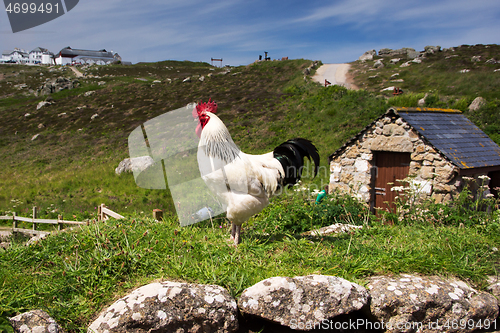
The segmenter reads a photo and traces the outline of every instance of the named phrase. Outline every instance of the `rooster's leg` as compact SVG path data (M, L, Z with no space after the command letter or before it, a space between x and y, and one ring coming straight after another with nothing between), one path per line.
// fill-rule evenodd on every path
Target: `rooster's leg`
M241 225L237 225L234 223L232 223L231 235L230 240L234 241L234 245L238 245L240 241L240 237Z

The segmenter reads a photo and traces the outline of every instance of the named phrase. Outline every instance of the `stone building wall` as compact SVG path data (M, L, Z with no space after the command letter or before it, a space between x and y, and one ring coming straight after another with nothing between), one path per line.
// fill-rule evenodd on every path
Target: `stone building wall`
M462 178L459 174L459 169L451 163L441 154L423 140L415 130L398 115L387 115L378 120L344 148L340 155L334 156L330 164L330 190L338 189L351 193L369 204L371 193L372 169L374 161L374 152L380 151L411 153L411 160L409 170L409 185L423 197L432 197L438 202L448 201L458 194L462 186Z

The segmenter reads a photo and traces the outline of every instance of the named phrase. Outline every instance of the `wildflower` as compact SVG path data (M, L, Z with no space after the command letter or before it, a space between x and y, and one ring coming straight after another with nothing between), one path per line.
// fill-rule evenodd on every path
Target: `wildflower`
M491 178L486 175L482 175L478 176L478 178L484 181L485 180L490 180Z

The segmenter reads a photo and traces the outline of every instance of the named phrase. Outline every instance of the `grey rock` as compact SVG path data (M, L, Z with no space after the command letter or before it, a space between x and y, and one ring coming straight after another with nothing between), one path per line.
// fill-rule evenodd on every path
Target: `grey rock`
M488 291L498 299L500 299L500 281L498 276L488 276L488 281L489 285L487 288ZM497 248L495 252L499 250Z
M341 315L348 314L363 308L368 304L370 297L366 289L361 286L338 277L321 275L309 275L294 277L273 277L262 281L244 290L238 302L240 311L244 315L256 316L294 329L304 329L296 326L298 322L318 325L325 320L329 320Z
M384 66L384 65L380 59L376 61L373 66L375 68L383 68Z
M45 106L51 105L53 103L45 101L40 101L42 102L39 102L36 108L36 110L38 110Z
M404 274L398 277L379 276L370 279L368 286L372 298L370 305L371 314L380 322L384 322L391 332L416 332L418 327L420 332L470 332L476 329L475 323L488 321L492 322L498 317L498 302L493 295L483 292L479 292L471 288L462 281L437 277L422 277ZM462 323L469 323L462 328L458 323ZM412 323L422 326L407 327ZM453 328L452 323L457 323L458 327Z
M419 56L419 52L416 51L416 50L409 48L408 47L406 55L407 55L408 60L409 59L414 59L418 57Z
M13 327L15 332L24 333L59 333L64 332L57 322L47 313L41 310L33 310L14 317L10 318L10 322Z
M480 62L481 60L481 56L473 56L471 59L472 62Z
M389 56L392 52L394 50L387 48L382 48L383 49L380 49L378 54L380 55L378 56Z
M155 163L151 156L140 156L142 157L127 158L121 161L115 171L116 174L119 175L125 172L142 172Z
M490 59L489 59L484 63L489 64L495 64L499 63L496 59L492 58Z
M437 53L441 51L441 47L439 46L426 46L424 49L424 53L427 54L433 54Z
M234 332L238 329L237 310L236 302L224 288L214 285L201 285L166 281L154 283L141 287L117 301L101 313L99 317L88 328L88 333L115 332L221 332Z
M368 51L367 51L362 55L358 58L361 61L373 60L373 57L377 54L376 50L370 50Z
M304 233L305 235L316 236L324 236L332 234L347 233L353 232L359 229L361 229L364 227L349 224L341 223L337 223L332 225L323 227L315 230L309 231Z
M468 107L469 111L476 111L480 109L482 107L487 104L486 100L484 98L480 97L476 97Z
M427 96L428 98L428 94L427 92L423 98L418 100L418 106L421 107L425 106L426 100Z
M61 77L59 77L55 79L47 79L47 81L38 89L37 93L42 95L46 95L68 89L72 89L78 87L79 85L79 81L77 80L71 80L67 78Z
M185 78L182 82L186 83L187 82L191 82L191 77L186 77L188 78Z

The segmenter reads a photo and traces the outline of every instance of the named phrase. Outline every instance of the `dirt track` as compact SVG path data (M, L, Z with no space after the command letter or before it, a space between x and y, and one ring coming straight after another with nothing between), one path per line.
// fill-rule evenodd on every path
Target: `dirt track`
M339 85L344 86L349 89L358 89L352 82L349 77L348 72L350 68L350 64L324 64L319 68L318 68L314 76L312 77L314 81L318 82L321 84L325 84L325 79L333 85Z

